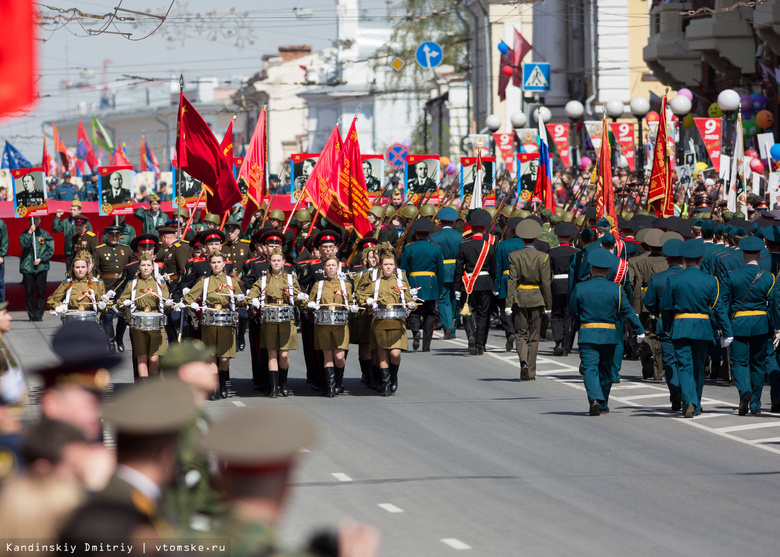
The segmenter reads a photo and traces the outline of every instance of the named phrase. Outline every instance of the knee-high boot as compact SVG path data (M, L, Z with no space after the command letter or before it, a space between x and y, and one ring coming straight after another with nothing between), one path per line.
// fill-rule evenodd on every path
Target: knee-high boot
M279 390L279 370L269 370L269 379L270 383L269 398L277 398Z
M287 386L287 382L288 374L289 369L281 368L279 370L279 394L284 397L286 397L290 394Z
M109 345L109 353L114 354L116 351L115 338L114 333L113 326L110 325L102 327L108 339Z
M323 396L330 398L336 397L335 369L332 365L324 368L325 382L325 386Z
M359 360L360 365L362 373L365 379L366 386L370 389L374 388L374 381L373 372L370 360Z
M227 377L228 371L219 370L218 375L219 373L219 392L220 398L228 398Z
M123 339L125 331L127 327L126 321L121 318L117 320L115 339L116 347L119 352L124 352L124 348Z
M381 394L386 397L392 395L391 387L390 384L391 380L389 368L381 368L380 366L379 370L381 378L377 391Z
M374 383L373 387L376 392L382 392L383 388L382 376L381 369L378 365L374 365L372 364L371 368L373 375L374 379Z
M248 319L247 317L243 317L239 315L238 325L236 330L237 350L242 352L245 348L245 336L247 327Z
M345 390L343 385L344 367L335 367L335 388L337 394L342 394Z
M400 364L395 364L389 363L390 386L391 392L394 393L396 392L398 385L398 373Z

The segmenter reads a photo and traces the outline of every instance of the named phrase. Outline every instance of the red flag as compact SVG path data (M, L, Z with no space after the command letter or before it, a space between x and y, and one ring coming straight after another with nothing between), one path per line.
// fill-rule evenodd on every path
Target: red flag
M337 125L333 130L315 165L305 185L306 193L325 218L334 224L341 226L350 221L349 209L341 204L338 188L338 175L342 154L342 141Z
M243 198L233 175L231 164L223 154L223 150L210 128L182 93L180 99L176 153L179 167L197 180L201 181L208 195L206 200L208 212L222 215Z
M354 230L361 238L372 232L372 227L368 221L367 216L370 207L357 134L355 125L358 118L354 118L344 142L343 155L340 166L339 175L339 189L341 201L350 209L349 213Z
M619 239L617 224L616 212L614 200L614 189L612 181L611 152L608 131L607 119L603 119L601 143L598 164L597 188L596 197L598 218L611 217L611 230L616 239Z
M37 77L36 34L37 27L35 19L36 4L31 0L0 1L0 19L3 23L4 36L0 44L0 81L3 85L0 89L0 118L25 108L33 102L36 96L35 84Z
M720 118L693 118L700 133L704 144L713 166L716 171L720 172L721 129L722 122Z
M69 167L67 149L61 139L56 125L52 122L54 145L54 151L59 153L63 169L67 170Z
M507 75L503 71L505 67L512 67L514 55L513 49L508 48L506 53L501 55L500 60L500 66L498 86L498 96L501 101L505 101L506 97L506 89L513 74Z
M611 122L610 125L614 138L622 153L625 157L631 171L635 170L634 128L634 124L629 122Z
M669 162L666 112L667 100L665 96L662 101L662 106L654 150L653 166L648 195L648 210L660 217L673 216L674 212L672 194L672 174Z
M521 64L523 59L532 48L532 45L526 41L519 31L515 27L514 32L513 57L512 64L514 68L513 80L513 84L518 87L522 87L522 68Z
M267 143L266 112L265 107L261 111L246 153L238 173L238 180L244 182L247 187L247 198L245 211L242 223L242 230L246 229L253 216L261 206L264 198L266 179L266 159Z
M46 136L44 132L43 142L42 165L44 176L52 176L51 172L52 170L47 149Z
M121 147L117 147L114 152L111 158L111 166L128 166L133 167L132 163L127 159Z
M222 149L222 152L229 164L231 169L233 165L233 124L235 120L235 116L231 120L222 141L221 141L220 145Z
M99 164L84 128L82 121L79 121L78 130L78 135L77 156L84 159L90 169L96 168Z

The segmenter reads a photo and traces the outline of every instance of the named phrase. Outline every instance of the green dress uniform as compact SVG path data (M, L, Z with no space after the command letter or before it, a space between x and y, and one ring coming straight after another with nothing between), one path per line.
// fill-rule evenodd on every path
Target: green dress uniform
M97 277L104 281L107 284L113 284L116 280L120 278L125 268L130 261L133 254L129 246L121 243L111 244L106 243L98 246L95 251L94 271Z
M701 414L701 396L703 391L705 362L709 345L714 341L711 320L715 321L716 327L722 331L723 337L733 337L725 305L718 294L720 289L718 280L700 271L697 266L688 266L685 270L668 278L661 305L661 318L671 326L670 334L674 348L684 406L693 405L693 415Z
M224 244L222 248L222 252L226 257L226 261L229 261L233 263L233 268L237 270L241 270L248 259L252 259L251 240L240 239L233 244L229 243Z
M524 241L516 236L499 242L496 251L496 275L494 280L493 293L497 293L497 305L499 313L499 319L501 326L504 330L508 343L514 344L515 329L511 317L507 316L505 311L508 292L509 268L509 258L510 254L525 247Z
M33 321L42 321L46 296L47 275L50 268L50 260L54 252L54 240L48 232L38 227L33 234L29 234L29 230L24 230L20 235L19 242L22 249L20 257L20 270L25 288L25 299L28 316ZM36 258L40 260L39 265L34 265Z
M181 299L184 303L190 305L196 302L200 311L218 310L229 311L244 305L243 301L239 302L235 297L243 293L240 281L224 273L200 278L193 288ZM201 340L207 345L215 348L215 355L219 358L235 358L236 354L235 326L201 326ZM234 308L231 308L231 299L230 292L234 294ZM204 284L208 278L208 291L204 294ZM201 301L204 296L206 309Z
M260 298L262 307L271 306L296 306L296 296L300 291L300 286L294 274L281 272L276 274L270 272L255 282L247 295L250 299ZM293 320L284 322L263 322L260 327L259 344L260 348L286 351L298 349L298 340L295 322ZM265 295L263 300L263 288L265 288ZM289 292L292 286L292 293Z
M451 327L451 339L455 336L455 329L457 306L453 284L457 256L460 245L463 240L462 233L455 230L449 226L443 226L440 231L431 235L430 240L442 248L443 263L442 288L437 310L440 322L444 330Z
M191 256L189 245L180 241L176 241L167 247L161 246L156 256L155 260L164 264L163 273L168 276L170 283L178 281L183 273Z
M735 384L740 396L740 414L745 415L748 409L755 413L760 412L762 391L767 371L766 364L772 330L769 323L768 311L776 278L770 272L764 271L756 264L748 264L741 268L729 272L722 286L721 293L724 303L728 307L734 339L730 347L730 361Z
M409 316L410 327L415 339L415 349L419 343L420 331L422 328L422 350L427 353L430 349L436 318L436 302L440 299L444 284L439 278L444 276L443 252L442 248L427 238L408 244L404 249L399 266L406 273L410 287L418 289L416 296L423 303L418 303L416 309Z
M134 216L142 222L142 234L155 234L159 236L159 233L157 227L163 226L168 220L168 216L160 210L158 211L157 215L152 214L151 210L142 207L134 210Z
M46 305L48 310L52 310L67 300L68 309L82 311L100 311L98 305L101 301L101 297L105 294L105 287L103 282L95 278L90 277L86 277L82 279L67 279L61 283L48 299Z
M77 232L70 216L59 219L55 217L52 222L52 233L63 233L64 237L64 254L67 261L71 260L75 254L74 249L73 238ZM92 231L92 227L91 223L87 222L86 229L91 232Z
M82 235L74 234L72 237L72 244L74 252L74 255L80 251L86 251L94 258L98 244L98 239L95 233L88 230Z
M126 320L131 323L130 315L135 312L154 313L166 313L165 301L169 298L168 286L163 282L159 283L153 276L147 279L139 277L126 286L115 304L122 311L126 311ZM163 355L167 353L167 339L164 327L157 331L145 331L131 327L130 333L134 356L143 355ZM158 297L158 286L162 299ZM130 301L131 305L126 305L124 301Z
M664 271L668 268L665 259L660 251L660 237L662 233L659 229L647 233L645 240L654 250L637 256L629 261L629 278L631 285L632 298L631 303L645 329L646 338L638 348L642 364L643 378L661 380L664 372L663 365L663 358L659 341L655 334L655 324L651 318L650 313L642 302L650 280L653 274Z
M339 309L348 311L354 303L352 284L347 280L341 282L338 277L334 278L327 277L323 280L319 281L312 286L309 295L309 302L318 305L320 309ZM349 325L324 325L314 324L314 350L333 350L338 349L349 350Z
M398 268L390 277L384 275L378 268L371 272L371 280L364 285L363 290L359 293L360 305L365 305L367 300L371 298L377 302L380 308L385 307L401 307L402 299L400 290L404 291L403 303L409 304L411 302L409 284L403 272ZM379 319L373 318L370 331L371 350L384 349L390 350L395 349L407 350L408 346L405 319Z

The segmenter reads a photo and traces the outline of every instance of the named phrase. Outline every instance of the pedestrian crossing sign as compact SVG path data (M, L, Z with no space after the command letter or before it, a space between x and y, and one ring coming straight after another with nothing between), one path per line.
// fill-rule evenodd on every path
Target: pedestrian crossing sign
M550 79L551 65L548 63L527 63L523 65L523 90L527 92L545 92L550 90Z

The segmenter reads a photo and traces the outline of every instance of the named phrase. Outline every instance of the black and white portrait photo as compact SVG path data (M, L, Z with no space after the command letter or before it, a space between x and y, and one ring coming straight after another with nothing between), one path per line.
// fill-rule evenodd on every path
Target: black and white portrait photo
M368 193L379 193L382 187L381 184L383 160L380 156L376 158L365 158L362 162L363 171L367 190Z
M304 158L303 157L298 160L294 156L292 163L293 189L294 193L302 191L311 174L318 159L318 155Z
M21 176L23 177L14 180L14 184L17 207L38 207L44 205L44 187L41 173L36 172L32 172Z
M200 195L202 187L202 183L185 172L182 171L181 190L177 195L186 199L196 198Z
M101 203L113 205L132 203L132 170L118 170L110 173L108 176L101 176L100 187L101 185Z
M406 171L406 192L407 196L415 194L430 193L436 190L440 163L439 158L423 159L413 156L407 158Z
M477 170L476 157L462 158L461 179L462 186L461 193L461 197L473 195L476 174ZM495 162L491 160L482 159L482 193L483 197L490 193L495 187Z

